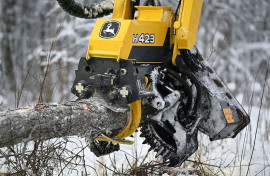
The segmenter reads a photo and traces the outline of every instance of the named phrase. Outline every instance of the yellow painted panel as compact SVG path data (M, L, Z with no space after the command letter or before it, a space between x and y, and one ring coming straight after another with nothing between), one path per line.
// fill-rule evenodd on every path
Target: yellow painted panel
M98 19L90 37L87 55L86 58L92 57L115 58L128 59L130 53L133 46L163 46L166 36L168 29L172 26L173 14L171 11L167 11L171 8L165 7L161 8L151 7L143 8L137 8L141 11L153 9L149 11L155 11L154 9L160 13L162 12L163 15L161 20L157 21L149 21L139 18L136 20L124 20ZM100 32L104 24L110 21L116 21L120 23L120 28L118 33L115 37L111 38L107 38L107 39L100 37ZM149 43L135 42L134 37L138 38L142 35L151 35L152 39L154 39L154 43ZM135 57L130 59L136 59Z
M176 65L176 61L177 55L181 54L178 49L187 49L191 50L195 45L197 40L197 31L198 29L201 12L202 7L203 3L203 0L182 0L181 3L181 7L178 19L179 20L174 23L174 28L176 31L176 35L174 41L175 45L174 45L172 61L173 65Z
M89 56L93 57L97 57L112 58L112 55L116 59L120 52L121 54L121 49L124 44L124 42L127 31L129 31L131 20L118 20L121 24L118 34L113 38L108 39L102 38L100 36L100 32L104 23L108 21L112 21L109 19L98 19L90 37L88 49L87 58L89 58Z
M138 10L138 18L136 18L140 21L166 21L168 17L172 16L171 7L160 7L142 6L136 6L136 7Z
M115 0L114 3L114 8L113 12L112 19L120 19L118 20L125 19L130 19L131 17L131 0Z
M131 135L136 131L139 126L139 125L141 121L141 99L130 104L130 119L128 124L126 128L120 133L117 136L118 139L123 139L130 136Z
M197 36L197 32L199 24L200 17L203 1L204 0L183 0L182 3L182 7L180 15L180 23L178 22L175 26L176 28L180 24L180 29L177 30L177 39L178 49L187 49L191 50L194 46L196 44Z

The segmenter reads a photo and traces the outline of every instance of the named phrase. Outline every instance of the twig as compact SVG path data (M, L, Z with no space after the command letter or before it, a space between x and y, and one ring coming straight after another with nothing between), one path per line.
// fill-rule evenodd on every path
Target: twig
M251 155L248 166L248 169L246 175L247 176L250 170L250 166L253 156L255 148L257 136L258 128L260 120L261 110L263 102L263 98L265 90L267 80L268 76L269 67L269 63L268 61L267 68L267 69L264 81L264 85L261 97L260 101L261 99L260 105L258 117L257 122L256 128L254 141Z

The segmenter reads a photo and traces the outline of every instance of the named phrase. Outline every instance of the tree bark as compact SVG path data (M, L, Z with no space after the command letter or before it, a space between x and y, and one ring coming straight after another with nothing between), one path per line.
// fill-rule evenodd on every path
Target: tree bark
M49 139L76 135L86 137L94 138L103 133L109 135L113 136L117 134L125 127L128 122L128 109L114 109L108 106L107 104L96 98L92 98L89 100L82 100L74 102L69 102L62 104L39 104L32 108L25 108L0 112L0 148L24 142L28 142L34 140L47 140Z

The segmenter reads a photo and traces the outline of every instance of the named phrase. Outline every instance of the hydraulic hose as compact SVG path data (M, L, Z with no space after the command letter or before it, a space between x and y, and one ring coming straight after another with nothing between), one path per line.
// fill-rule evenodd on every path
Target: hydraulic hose
M168 74L172 75L176 80L178 80L183 87L183 90L186 94L188 98L187 104L186 107L186 113L190 112L192 107L192 92L190 88L184 79L178 74L174 71L170 69L167 69Z
M179 68L180 73L181 73L189 78L191 82L195 85L197 92L196 98L193 108L193 112L191 113L196 113L198 108L198 106L201 100L201 96L202 92L201 87L198 80L196 78L193 74L189 72L182 69L180 65L181 65L181 60L180 62L181 57L179 57L176 61L177 65Z
M149 0L145 1L146 2L142 5L147 6L161 6L161 4L159 0Z
M57 1L62 8L64 10L69 14L76 17L88 19L92 19L102 17L111 13L112 13L114 4L114 0L107 0L103 1L100 3L96 4L84 5L75 1L76 0L57 0Z

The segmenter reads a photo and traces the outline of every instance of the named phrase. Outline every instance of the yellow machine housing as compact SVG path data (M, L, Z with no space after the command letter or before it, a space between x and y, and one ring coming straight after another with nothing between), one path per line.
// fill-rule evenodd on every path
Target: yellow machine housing
M100 58L132 60L137 64L143 64L150 63L159 64L164 62L166 57L170 52L173 53L172 62L175 66L175 58L179 54L179 49L192 49L195 45L200 16L203 0L182 0L179 14L175 14L171 9L171 7L153 6L136 6L137 11L132 20L131 0L115 0L114 9L112 19L98 19L90 37L88 49L86 57L88 61L91 57ZM130 104L131 110L131 116L130 121L126 128L114 139L110 138L106 136L102 136L96 139L103 141L109 140L120 143L128 144L132 144L132 142L122 141L117 139L123 139L131 135L139 126L141 118L141 101L137 101ZM116 33L111 32L111 25L116 25L118 29ZM111 33L110 37L106 37L106 33Z
M175 43L176 49L192 49L196 42L197 32L203 0L182 0L178 20L175 22L175 15L171 8L172 7L162 7L140 6L135 7L138 9L135 19L130 19L131 15L130 4L132 0L115 0L114 12L112 19L98 19L90 37L88 49L86 57L88 59L91 57L114 58L119 59L130 59L134 60L138 63L160 63L164 62L164 58L172 48ZM112 21L116 21L120 23L120 27L118 33L115 37L106 39L102 38L100 34L102 27L105 23ZM178 51L173 54L178 54Z
M130 59L135 60L140 63L149 62L155 62L162 63L166 55L172 47L173 35L173 13L170 7L150 7L146 6L142 7L137 7L138 11L138 16L135 20L125 19L113 19L121 24L118 34L113 38L105 39L100 36L101 29L104 23L112 21L112 19L99 19L97 21L94 29L90 38L88 50L86 58L95 57L111 58L124 59Z

